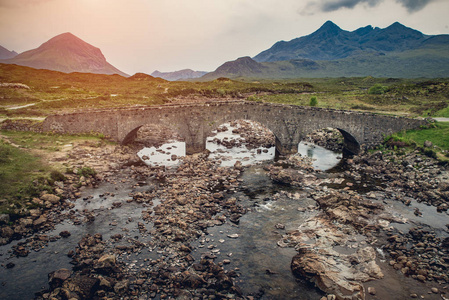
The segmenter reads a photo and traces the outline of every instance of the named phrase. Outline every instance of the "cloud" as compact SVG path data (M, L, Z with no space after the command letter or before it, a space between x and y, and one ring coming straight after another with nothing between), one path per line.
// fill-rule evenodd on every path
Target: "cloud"
M428 4L435 1L436 0L396 0L396 1L406 8L410 13L418 11L422 9Z
M306 15L312 15L318 12L331 12L339 10L344 8L348 9L352 9L359 4L363 4L368 6L373 7L385 1L386 0L322 0L318 1L309 1L306 5L304 9L299 14ZM401 5L410 13L418 11L422 9L430 3L439 0L393 0Z
M350 8L350 9L354 8L357 4L362 3L367 4L372 7L373 6L377 5L378 3L382 1L383 0L328 0L322 2L322 6L321 7L323 12L329 12L341 9L342 8Z

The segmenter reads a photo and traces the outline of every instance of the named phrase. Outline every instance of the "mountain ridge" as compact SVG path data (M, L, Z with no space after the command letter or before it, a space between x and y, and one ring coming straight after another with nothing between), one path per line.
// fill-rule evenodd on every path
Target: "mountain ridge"
M331 21L327 21L316 31L308 35L290 40L277 42L270 48L261 52L252 58L247 57L224 63L214 71L203 76L201 80L210 80L222 77L236 78L240 77L261 78L276 78L361 76L394 77L410 78L415 77L449 77L449 35L426 35L417 30L404 26L398 21L383 29L369 25L352 31L345 31Z
M351 32L343 30L331 21L327 21L316 31L308 35L287 41L276 42L271 48L265 50L253 57L256 62L268 62L295 59L330 60L340 59L349 57L361 51L378 52L402 51L408 50L412 47L416 47L428 37L420 32L396 22L383 29L369 25L355 30Z
M2 63L22 65L39 69L45 69L59 71L67 73L78 72L110 75L115 74L128 77L128 74L124 73L108 63L100 49L89 44L69 32L67 32L56 36L45 42L37 48L23 52L10 59L4 59L0 60Z
M18 53L14 51L10 51L4 47L2 46L0 46L0 59L9 59L14 57L19 54Z

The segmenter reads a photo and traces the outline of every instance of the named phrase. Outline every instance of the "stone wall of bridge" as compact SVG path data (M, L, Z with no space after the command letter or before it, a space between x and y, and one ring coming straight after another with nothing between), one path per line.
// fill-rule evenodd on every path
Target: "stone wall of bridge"
M103 134L118 142L126 144L133 141L139 128L146 124L158 124L166 126L178 132L186 143L186 149L188 154L199 152L205 149L206 138L221 124L235 120L242 119L257 121L272 131L276 138L276 147L278 152L284 154L296 152L298 144L307 134L323 128L331 127L340 130L344 137L346 150L356 154L362 145L369 147L380 143L387 135L407 129L417 128L422 125L427 124L425 120L412 119L368 113L286 105L241 101L233 101L225 102L215 101L196 104L172 105L127 108L108 110L95 110L49 116L44 122L44 130L65 133L85 133L94 132Z

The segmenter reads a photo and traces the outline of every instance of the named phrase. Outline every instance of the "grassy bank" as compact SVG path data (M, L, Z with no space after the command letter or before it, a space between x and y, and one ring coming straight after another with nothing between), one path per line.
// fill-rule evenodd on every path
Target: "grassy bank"
M64 158L66 154L65 149L74 143L81 144L97 145L99 147L107 141L98 136L82 135L69 135L43 134L30 132L14 131L0 131L0 175L0 213L19 214L22 208L26 207L30 208L36 205L29 201L34 197L39 197L42 191L53 192L54 187L53 183L64 179L64 174L67 170L63 163L59 164L49 164L50 159L57 155Z
M0 209L0 213L9 213L14 210L22 208L25 201L37 196L44 190L50 190L49 180L51 177L51 168L37 157L22 149L17 148L0 139L0 192L1 198Z
M442 161L449 161L449 122L438 122L423 129L404 131L394 134L389 141L390 145L413 147L418 147L422 149L425 154L431 157L436 158Z

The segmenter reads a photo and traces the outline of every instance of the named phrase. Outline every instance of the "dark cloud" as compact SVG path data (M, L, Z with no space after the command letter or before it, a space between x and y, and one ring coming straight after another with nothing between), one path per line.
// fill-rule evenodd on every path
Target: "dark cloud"
M305 8L300 14L312 14L318 11L325 12L330 12L339 10L343 8L351 9L360 4L364 4L373 7L385 1L391 1L389 0L323 0L319 1L309 1ZM418 11L422 9L427 5L432 2L439 1L437 0L393 0L395 1L403 6L410 13Z
M352 8L356 6L357 4L361 3L365 3L369 5L370 6L374 6L383 0L328 0L326 1L322 1L321 10L325 12L329 12L338 10L342 8Z
M436 0L396 0L396 2L401 3L409 12L413 12L418 11L422 9L428 4L435 1Z

